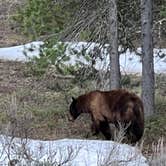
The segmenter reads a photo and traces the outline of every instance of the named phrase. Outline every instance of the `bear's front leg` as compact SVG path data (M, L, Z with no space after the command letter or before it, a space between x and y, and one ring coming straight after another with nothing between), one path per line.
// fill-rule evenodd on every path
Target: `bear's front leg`
M99 129L99 124L98 124L95 122L93 122L91 126L92 135L95 135L99 134L100 130Z
M107 141L108 140L112 139L111 131L109 125L108 121L104 120L106 121L101 121L100 124L100 130L105 137Z

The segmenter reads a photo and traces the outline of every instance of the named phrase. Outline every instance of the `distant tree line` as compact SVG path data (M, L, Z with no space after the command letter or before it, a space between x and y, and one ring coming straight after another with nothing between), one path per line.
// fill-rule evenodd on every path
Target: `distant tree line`
M26 0L26 3L17 10L17 14L13 17L16 22L16 28L21 30L21 32L29 37L35 39L46 38L49 36L59 33L64 40L73 40L73 37L75 40L98 41L106 41L106 33L105 24L107 12L107 0L65 0L67 1L59 0ZM128 47L132 50L135 49L135 45L139 44L141 28L141 21L140 17L141 13L139 0L132 0L126 1L122 0L117 2L118 26L118 43L123 46L124 52ZM154 33L155 31L156 44L159 45L158 42L165 39L166 33L165 27L166 25L166 4L165 0L153 0ZM163 35L159 35L160 32ZM159 38L163 38L160 40Z

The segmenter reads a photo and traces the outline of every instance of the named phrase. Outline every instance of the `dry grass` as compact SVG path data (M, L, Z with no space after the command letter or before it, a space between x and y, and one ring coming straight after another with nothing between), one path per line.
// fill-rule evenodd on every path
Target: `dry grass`
M22 5L25 1L26 0L0 0L0 33L0 46L3 47L8 46L21 44L21 43L25 42L25 38L19 33L17 31L15 26L12 22L11 16L12 17L15 13L16 15L16 9L17 7Z
M163 137L159 139L157 143L153 143L152 146L153 152L151 156L149 157L150 165L151 166L165 166L166 164L166 145L164 143L165 141Z

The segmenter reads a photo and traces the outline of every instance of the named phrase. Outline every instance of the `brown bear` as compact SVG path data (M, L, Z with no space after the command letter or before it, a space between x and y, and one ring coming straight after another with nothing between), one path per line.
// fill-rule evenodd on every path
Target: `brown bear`
M109 123L113 123L118 129L118 124L122 123L125 124L129 124L129 125L125 131L127 136L129 136L131 143L135 143L140 140L143 134L144 130L144 113L143 104L140 98L135 94L123 89L117 89L119 90L105 91L100 91L98 90L90 92L80 96L77 98L72 98L73 100L70 106L70 113L74 121L81 113L88 113L91 115L92 121L92 128L95 130L96 134L100 132L104 135L106 139L112 139Z

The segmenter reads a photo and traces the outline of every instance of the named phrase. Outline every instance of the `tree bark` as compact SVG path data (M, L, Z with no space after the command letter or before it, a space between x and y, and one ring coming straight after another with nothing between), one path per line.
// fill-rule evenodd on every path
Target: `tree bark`
M118 29L117 12L117 1L115 0L108 0L109 9L108 14L108 22L107 27L108 25L107 34L108 39L109 43L109 47L110 61L110 90L120 88L120 67L119 63L118 46Z
M153 24L152 7L152 0L141 0L141 25L142 31L141 29L142 45L142 99L144 104L145 114L146 117L151 116L154 112L154 97L155 93L154 84L154 72L153 53L153 45L152 28Z

